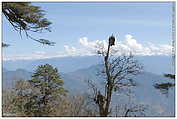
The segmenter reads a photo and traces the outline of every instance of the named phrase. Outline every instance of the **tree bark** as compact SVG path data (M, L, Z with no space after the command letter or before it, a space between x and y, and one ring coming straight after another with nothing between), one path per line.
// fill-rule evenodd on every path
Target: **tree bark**
M111 78L109 70L109 66L108 61L109 58L110 44L108 46L108 50L106 55L104 59L105 67L105 69L107 77L107 86L104 88L106 88L106 92L105 96L106 94L105 98L106 98L104 102L104 105L99 105L100 116L103 117L107 117L109 113L110 101L111 103L112 89L113 89L112 86Z

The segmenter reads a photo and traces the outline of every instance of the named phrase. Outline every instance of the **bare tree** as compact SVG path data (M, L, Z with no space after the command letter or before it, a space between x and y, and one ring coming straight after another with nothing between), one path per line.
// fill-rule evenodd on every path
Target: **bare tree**
M127 104L119 104L115 106L115 116L118 117L122 116L123 117L138 117L136 116L140 117L144 117L145 115L145 110L147 110L147 106L146 105L138 104L131 104L133 105Z
M63 98L62 99L56 106L55 108L58 109L54 113L53 115L61 117L87 117L92 116L92 117L97 115L97 111L93 108L90 106L89 102L88 102L86 97L82 95L78 95L74 96L70 95L71 96L67 96Z
M114 53L117 52L113 49L110 48L115 45L115 38L113 35L109 37L109 42L107 50L102 46L100 45L96 46L97 52L99 54L104 57L103 70L101 73L102 76L104 76L104 86L101 87L105 90L104 91L99 89L98 88L94 83L90 81L88 82L89 86L93 91L93 98L95 103L98 107L100 116L105 117L109 115L111 111L110 106L111 100L112 102L112 97L113 93L117 91L122 87L126 86L130 86L134 85L133 80L129 78L131 75L135 75L141 72L142 67L141 64L139 64L137 60L135 60L132 54L124 55L114 56Z

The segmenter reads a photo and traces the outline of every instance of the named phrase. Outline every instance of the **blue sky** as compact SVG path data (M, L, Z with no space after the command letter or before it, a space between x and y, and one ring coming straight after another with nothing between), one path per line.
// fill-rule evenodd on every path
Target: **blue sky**
M12 45L7 48L3 48L3 52L4 58L9 58L11 59L26 56L30 57L37 57L36 55L40 55L39 57L47 56L64 55L71 55L67 51L67 49L74 52L84 50L83 47L87 47L86 49L91 47L86 45L93 45L98 40L102 41L107 39L109 35L113 33L117 35L117 40L120 41L126 45L130 44L139 47L138 45L142 45L142 49L146 47L151 49L152 44L159 49L160 52L165 47L169 51L169 47L166 45L170 45L172 38L171 32L172 18L172 2L158 3L119 3L82 3L55 3L57 2L49 3L40 3L34 2L33 5L41 6L41 10L42 9L46 11L46 16L53 24L51 25L52 29L51 28L52 32L47 32L39 34L33 34L34 37L39 38L44 38L56 42L56 46L45 46L36 42L26 38L24 35L22 40L20 35L16 32L3 16L3 41ZM88 39L83 43L79 43L82 39ZM124 43L126 38L129 38L128 43ZM131 37L126 37L127 34Z

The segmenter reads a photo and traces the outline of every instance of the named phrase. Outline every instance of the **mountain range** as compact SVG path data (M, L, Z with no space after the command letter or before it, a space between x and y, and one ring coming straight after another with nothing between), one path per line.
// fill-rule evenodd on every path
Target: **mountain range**
M136 86L130 87L132 93L131 94L131 98L133 101L133 103L147 105L145 106L149 107L146 113L146 116L174 116L175 96L175 91L174 87L170 88L169 89L167 94L165 95L159 90L154 88L154 84L158 83L173 82L174 84L174 81L170 79L163 77L163 76L147 72L144 72L134 77L133 78L136 83ZM96 72L98 71L95 65L88 68L77 70L73 72L65 73L60 73L62 80L64 80L64 87L68 90L69 90L70 94L79 94L90 93L90 90L86 81L91 80L95 82L100 85L97 87L101 87L101 86L103 79L98 76ZM18 69L15 71L7 71L7 70L3 72L3 89L8 89L12 88L17 80L27 80L31 79L31 77L32 73L27 71L23 69ZM116 93L118 94L114 94L112 99L113 99L112 105L123 104L125 104L130 103L129 98L129 96L127 96L122 93Z
M29 71L34 71L38 65L45 64L47 63L52 65L53 66L58 68L60 72L65 72L63 73L71 72L75 71L79 69L87 68L93 65L100 64L103 62L103 57L99 56L74 56L72 57L51 58L46 59L28 60L14 60L16 61L11 60L7 61L3 61L3 68L13 71L12 70L20 69L19 68L28 70ZM157 74L169 73L173 72L174 67L172 64L172 58L169 56L136 56L135 59L136 59L144 66L144 70L148 72L151 72Z
M104 79L98 75L100 65L98 65L101 61L101 57L95 57L73 57L59 58L46 59L36 60L14 61L7 61L3 62L3 89L10 89L15 85L15 81L20 80L30 80L33 71L37 65L48 63L58 68L61 76L61 79L64 80L64 87L69 90L71 94L78 94L91 93L88 87L87 80L91 80L98 84L98 87L102 87L102 82L103 84ZM148 56L144 57L136 57L144 66L144 71L140 74L132 77L136 84L136 86L130 87L131 91L131 96L128 96L122 93L115 93L113 96L113 101L111 105L124 104L131 103L142 104L148 107L146 114L146 116L175 116L175 89L176 88L172 87L167 90L168 93L164 94L161 90L155 88L153 84L160 83L164 83L168 82L173 83L175 81L168 78L165 78L162 74L166 72L168 73L171 72L171 64L170 57L159 57Z

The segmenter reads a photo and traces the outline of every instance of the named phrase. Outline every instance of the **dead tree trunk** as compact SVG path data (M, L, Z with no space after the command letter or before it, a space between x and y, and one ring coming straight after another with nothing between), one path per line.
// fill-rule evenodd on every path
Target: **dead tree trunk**
M104 96L104 100L100 100L100 102L103 102L99 104L99 108L100 116L105 117L107 117L110 112L109 113L109 108L111 100L113 86L112 85L111 77L110 75L108 62L109 56L110 46L111 46L109 42L107 53L105 57L104 58L104 62L107 79L105 80L107 80L107 84L105 88L107 88L104 90L106 90L105 94L106 94L105 96L101 95L103 98Z
M118 90L119 87L124 86L129 86L133 85L132 82L133 81L128 79L129 74L134 75L138 74L141 70L142 66L135 60L134 59L132 55L128 56L122 55L124 56L117 56L116 58L112 59L110 59L110 49L112 45L115 45L115 38L116 37L113 36L109 37L109 42L108 46L107 51L102 50L102 47L100 47L100 52L98 49L98 53L104 56L104 71L102 72L104 76L106 84L105 83L104 89L105 87L105 91L104 93L99 90L99 92L94 84L91 84L91 88L93 89L94 95L94 101L96 105L97 103L99 110L99 115L102 117L107 117L110 113L111 112L110 107L113 92L117 92L115 91ZM121 82L122 80L126 80L125 82Z

